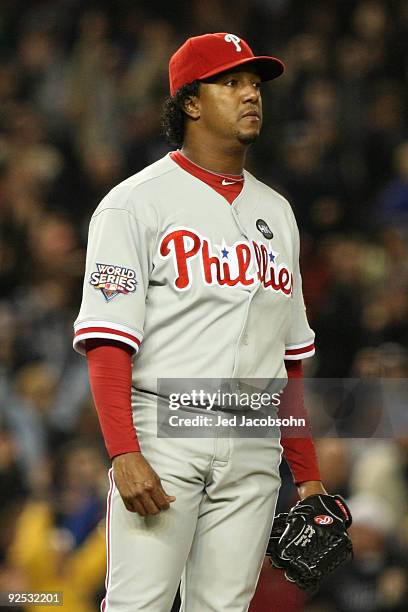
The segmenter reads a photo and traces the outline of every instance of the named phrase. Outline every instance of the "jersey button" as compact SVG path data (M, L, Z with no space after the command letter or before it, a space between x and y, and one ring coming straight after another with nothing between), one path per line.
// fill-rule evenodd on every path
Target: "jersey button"
M243 339L242 341L244 345L248 345L249 343L249 341L248 334L244 334Z

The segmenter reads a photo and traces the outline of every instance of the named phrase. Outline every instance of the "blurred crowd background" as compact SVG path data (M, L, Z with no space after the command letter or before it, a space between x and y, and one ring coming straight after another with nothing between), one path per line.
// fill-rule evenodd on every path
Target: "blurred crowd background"
M247 169L291 200L301 231L304 292L311 324L317 335L317 355L307 363L307 374L314 377L380 377L405 379L408 366L408 1L404 0L176 0L172 2L139 0L1 0L0 5L0 591L64 591L64 609L70 612L95 612L102 595L105 569L104 519L108 464L88 387L85 361L71 349L72 325L79 309L89 215L112 185L159 158L170 149L160 135L160 107L168 91L167 60L186 37L207 32L230 31L247 39L257 53L278 55L288 66L284 77L264 86L264 131L250 155ZM408 442L402 431L385 440L325 439L316 441L327 490L345 495L354 513L354 560L328 581L312 601L265 565L251 612L306 610L310 612L403 612L408 603ZM285 465L280 510L297 499Z

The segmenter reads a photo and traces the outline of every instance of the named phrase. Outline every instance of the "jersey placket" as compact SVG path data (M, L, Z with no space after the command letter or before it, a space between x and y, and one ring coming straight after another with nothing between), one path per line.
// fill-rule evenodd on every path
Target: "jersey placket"
M243 347L247 347L248 343L247 324L250 310L254 298L260 289L261 283L257 282L255 286L247 290L247 303L245 311L245 317L243 321L236 345L234 356L234 363L233 367L232 378L239 377L240 355ZM245 239L247 241L253 255L253 260L256 261L254 250L251 242L250 233L243 223L240 207L241 203L244 199L248 178L247 179L244 184L244 188L237 198L236 198L231 206L231 212L234 218L236 224L240 230L241 234ZM237 390L239 393L239 380L237 383Z

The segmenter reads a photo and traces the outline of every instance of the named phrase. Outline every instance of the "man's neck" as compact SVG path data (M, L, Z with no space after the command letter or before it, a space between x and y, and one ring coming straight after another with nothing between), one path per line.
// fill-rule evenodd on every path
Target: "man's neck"
M242 146L231 148L230 150L210 145L204 142L198 144L191 142L185 142L181 150L182 154L197 165L212 172L238 175L242 174L245 162L247 147Z

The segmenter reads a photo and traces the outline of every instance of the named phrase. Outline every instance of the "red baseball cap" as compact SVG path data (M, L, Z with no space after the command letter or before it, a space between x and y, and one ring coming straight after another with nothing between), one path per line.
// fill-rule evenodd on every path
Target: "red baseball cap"
M201 80L241 65L250 65L254 67L263 81L271 80L280 76L284 70L284 65L282 61L274 57L266 56L255 56L248 44L236 35L228 33L213 33L190 38L174 53L170 60L169 66L170 93L172 97L179 88L195 80Z

